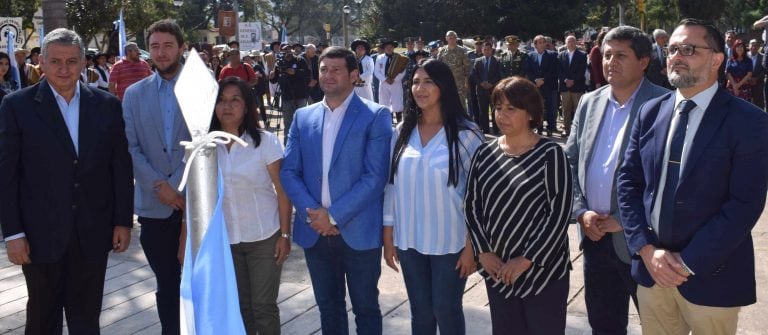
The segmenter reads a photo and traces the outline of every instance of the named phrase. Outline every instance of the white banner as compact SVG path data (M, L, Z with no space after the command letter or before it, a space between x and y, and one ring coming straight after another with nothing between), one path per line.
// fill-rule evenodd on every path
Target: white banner
M239 22L239 33L238 40L240 44L241 51L262 50L262 30L260 22Z
M11 31L16 37L14 44L18 47L23 46L25 39L25 34L22 28L22 17L0 17L0 50L4 50L8 44L7 32Z

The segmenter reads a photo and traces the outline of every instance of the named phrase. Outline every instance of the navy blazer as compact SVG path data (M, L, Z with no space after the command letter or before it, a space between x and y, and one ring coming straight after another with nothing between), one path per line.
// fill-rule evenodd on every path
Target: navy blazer
M331 217L336 221L342 237L349 246L357 250L366 250L381 247L383 222L383 192L388 179L390 144L392 129L390 111L385 107L359 97L353 93L334 143L328 177L332 204L328 210ZM312 247L320 237L306 222L306 208L321 208L322 166L322 134L325 109L321 101L312 105L298 109L290 128L280 175L284 189L296 209L294 220L294 241L303 248Z
M690 147L677 187L675 196L674 225L663 223L658 238L650 223L650 216L658 191L668 131L674 108L674 92L648 101L641 109L632 129L630 140L618 178L618 197L620 213L632 260L632 276L640 284L650 288L654 283L638 253L641 248L648 244L680 253L684 262L695 274L677 289L690 302L701 305L727 307L747 305L756 302L754 256L751 232L765 205L768 180L768 115L753 105L732 95L720 87L707 109Z
M544 83L540 88L540 90L545 92L550 91L554 91L558 89L558 68L557 55L554 51L545 50L542 55L541 64L536 63L538 54L536 51L529 52L527 72L528 79L534 82L536 78L544 78Z
M587 55L582 50L576 49L569 64L568 53L567 49L558 54L559 78L559 92L568 92L582 93L586 91L586 79L585 75L587 68ZM568 89L565 85L565 80L567 79L574 80L574 85Z
M487 78L485 78L485 56L482 56L475 59L470 76L470 80L477 85L477 92L484 92L489 95L492 90L486 90L479 86L479 84L487 80L491 84L495 86L502 78L502 69L501 64L495 56L491 56Z
M118 226L132 227L133 177L119 100L109 93L80 84L79 155L76 150L47 79L43 79L39 83L6 96L0 106L0 221L4 237L25 233L30 246L31 260L35 263L55 262L63 257L75 231L84 258L103 259L105 253L112 249L113 227Z

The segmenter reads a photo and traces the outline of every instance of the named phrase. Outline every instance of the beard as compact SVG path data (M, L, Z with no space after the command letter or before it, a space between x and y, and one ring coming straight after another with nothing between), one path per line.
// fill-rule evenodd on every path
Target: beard
M709 80L710 73L706 71L701 71L712 66L711 61L701 68L702 69L696 68L696 69L688 67L688 72L686 73L675 72L674 70L670 69L668 72L668 80L671 85L677 88L690 88ZM678 63L677 65L688 65L686 64Z
M180 57L177 58L177 59L164 68L161 68L156 62L155 65L157 71L160 75L175 74L178 69L180 65Z

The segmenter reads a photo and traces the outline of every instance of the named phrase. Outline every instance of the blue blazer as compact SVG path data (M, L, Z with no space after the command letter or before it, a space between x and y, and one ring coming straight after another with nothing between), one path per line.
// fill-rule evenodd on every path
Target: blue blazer
M351 99L334 144L329 175L329 184L332 203L328 211L330 215L336 222L344 240L353 249L364 250L382 247L383 200L383 191L388 179L389 167L390 140L392 132L391 113L387 108L370 101L361 99L355 94ZM281 171L281 183L296 209L294 221L294 241L305 249L311 247L317 242L319 235L305 221L307 217L306 208L321 208L322 160L322 138L324 111L322 101L297 110L290 129Z
M151 218L168 218L174 210L170 207L162 204L157 197L154 187L156 181L167 180L172 187L177 188L181 181L184 167L184 149L178 142L183 141L189 141L191 137L182 114L178 113L174 118L173 133L173 144L171 148L166 147L163 127L163 123L158 92L160 78L158 74L154 74L132 85L126 90L123 100L123 114L130 152L133 158L133 164L135 180L134 210L136 215Z
M559 75L559 91L562 92L570 91L571 92L582 93L586 91L586 79L585 75L587 68L587 55L582 50L576 49L569 64L567 48L558 55ZM571 88L567 88L565 84L566 79L574 80L574 84Z
M85 259L101 259L112 247L113 227L118 226L132 227L132 208L133 180L119 100L109 93L80 84L78 150L77 152L47 79L43 79L39 83L5 96L0 107L0 221L4 237L24 233L30 245L31 259L34 263L56 262L63 257L74 233L77 232L80 249Z
M558 64L557 55L554 51L545 50L542 57L540 66L537 62L538 53L534 50L528 54L528 74L527 72L528 79L534 82L536 78L544 78L544 83L539 89L544 92L554 91L558 89Z
M747 305L756 302L754 256L751 232L765 205L768 180L768 115L753 105L732 95L720 87L710 102L689 150L675 194L674 225L665 224L660 227L660 237L651 227L650 216L658 191L668 131L674 108L674 92L649 101L643 106L633 126L630 140L618 178L618 197L621 219L632 259L632 276L640 285L652 287L654 283L637 252L647 244L680 253L684 262L696 274L678 288L681 294L692 303L708 306L732 307Z

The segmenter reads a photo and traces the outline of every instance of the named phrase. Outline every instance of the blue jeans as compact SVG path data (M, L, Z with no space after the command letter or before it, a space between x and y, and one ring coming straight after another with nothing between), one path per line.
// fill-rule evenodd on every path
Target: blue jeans
M459 273L455 268L461 253L441 255L425 255L413 249L404 250L396 249L402 269L411 309L411 322L412 334L436 334L438 326L442 335L455 334L465 334L465 321L463 312L462 301L466 278L460 278Z
M630 296L634 301L637 308L637 299L636 295L637 285L631 276L631 265L622 262L615 253L611 236L607 235L600 240L595 242L585 238L582 242L585 291L585 299L588 315L588 319L594 335L609 334L626 334L628 322L628 308Z
M341 236L331 236L329 237L320 237L315 245L305 249L305 257L313 287L315 298L321 314L321 325L322 333L328 335L345 335L349 333L345 296L348 287L358 334L382 334L382 317L378 301L378 290L377 286L381 271L381 248L366 250L355 250L348 246Z

